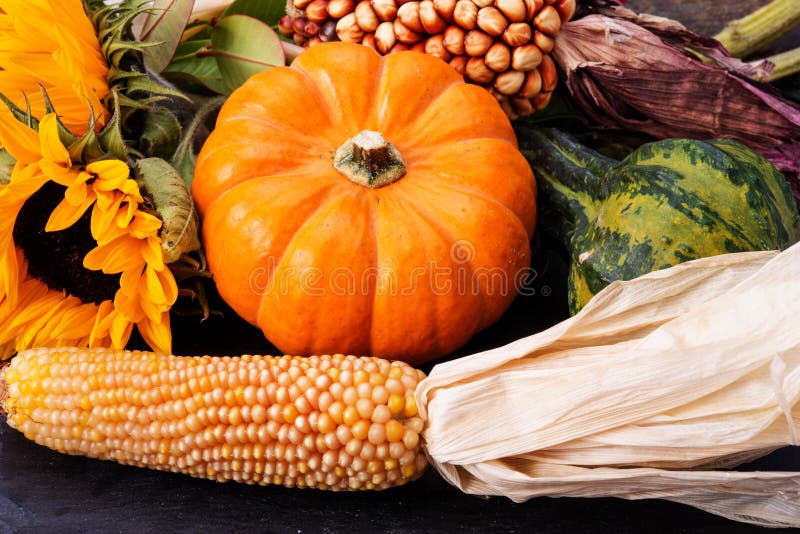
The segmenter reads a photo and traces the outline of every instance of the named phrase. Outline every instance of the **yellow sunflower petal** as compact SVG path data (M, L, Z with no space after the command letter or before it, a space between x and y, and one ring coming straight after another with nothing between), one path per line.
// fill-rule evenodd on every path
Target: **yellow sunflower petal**
M136 322L143 319L145 317L145 313L141 306L141 302L138 295L132 296L128 296L120 290L116 294L114 300L114 307L117 312L122 314L131 322Z
M121 349L125 347L131 335L134 323L130 321L121 313L116 313L113 319L109 330L111 341L111 346L116 349Z
M71 203L76 204L82 204L85 198L90 195L96 199L96 195L94 191L90 189L86 182L91 177L87 173L81 172L79 173L70 173L68 183L61 183L61 185L65 185L67 188L64 194L66 200Z
M170 318L168 313L164 313L159 321L144 320L137 323L137 328L144 339L153 350L165 354L171 354L172 350L172 340L170 328Z
M163 252L161 246L161 239L157 237L151 237L145 240L142 240L140 247L140 253L145 262L156 270L160 271L166 268L163 258Z
M87 164L86 171L96 176L93 186L97 191L103 191L122 190L128 180L130 173L130 169L126 163L120 160L102 160ZM137 182L133 181L134 185Z
M140 288L144 280L141 274L132 270L122 272L120 279L120 289L127 297L134 297L140 294Z
M0 143L19 164L27 165L35 162L42 158L39 146L39 140L36 131L20 122L13 116L9 110L2 106L3 110L0 110ZM2 84L0 84L0 92L7 94L2 88Z
M43 1L39 0L4 0L0 7L0 92L12 99L17 105L24 108L26 95L35 117L42 118L46 111L40 87L44 87L65 125L77 134L83 134L87 127L91 104L102 126L108 114L101 101L108 93L108 65L103 57L95 30L85 11L82 0Z
M71 309L66 313L62 313L52 331L52 335L57 339L78 339L89 336L98 313L98 306L93 303L83 303Z
M113 224L118 212L122 209L127 209L127 206L123 207L122 205L126 200L126 196L118 191L99 191L95 190L97 195L97 202L92 212L91 225L91 231L92 235L99 244L106 244L120 236L124 235L128 233L127 228L122 228Z
M131 238L127 235L123 235L110 243L96 247L89 252L84 258L83 263L84 267L91 270L101 270L107 274L114 274L143 267L145 262L140 253L139 240Z
M59 136L57 117L54 113L47 113L41 120L39 126L39 130L40 150L43 158L48 161L61 165L67 168L71 166L70 156L67 150L62 143Z
M112 301L107 300L100 303L94 321L87 344L92 347L97 346L105 346L110 337L110 329L114 316L114 305Z
M75 206L66 200L61 201L51 213L45 227L45 232L52 232L66 229L74 225L92 204L95 200L91 197L86 197L82 205Z
M177 297L177 286L173 277L169 269L165 269L159 272L149 266L145 269L144 277L147 299L156 304L170 306L174 303Z
M165 311L163 306L156 303L149 299L147 295L141 295L138 299L138 303L146 318L154 321L158 320L163 312Z
M38 340L38 345L52 345L55 339L52 335L52 329L56 324L50 322L52 318L80 304L79 300L68 297L62 293L51 291L46 295L19 314L28 320L19 323L24 325L21 333L17 335L16 347L18 351L36 346ZM33 309L42 310L38 313Z
M163 225L162 221L157 217L148 213L138 211L129 226L129 231L132 236L141 239L156 235L158 231Z

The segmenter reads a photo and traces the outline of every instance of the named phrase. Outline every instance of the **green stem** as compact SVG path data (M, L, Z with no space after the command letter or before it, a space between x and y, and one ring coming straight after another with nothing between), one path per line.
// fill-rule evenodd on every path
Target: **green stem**
M730 22L715 38L725 46L732 56L741 58L746 57L774 41L784 34L800 25L800 0L774 0L773 1L743 18Z
M776 65L770 76L769 81L771 82L794 74L800 72L800 47L771 56L766 59Z
M540 219L544 230L570 247L571 235L584 233L589 224L597 215L599 208L598 200L600 180L617 161L606 157L582 145L570 135L554 129L536 128L514 125L521 151L532 167L540 193L539 206L544 215Z

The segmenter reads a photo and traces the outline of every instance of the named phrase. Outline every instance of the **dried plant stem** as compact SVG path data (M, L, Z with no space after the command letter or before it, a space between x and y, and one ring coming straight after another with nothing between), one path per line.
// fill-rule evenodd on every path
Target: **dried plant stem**
M295 44L281 41L281 45L283 49L286 59L286 65L290 64L304 49L304 48Z
M729 23L715 38L723 44L734 57L746 57L769 44L784 34L800 25L800 0L775 0L770 3L742 18Z
M800 72L800 47L765 58L776 66L775 67L770 76L769 81L774 81L794 74Z

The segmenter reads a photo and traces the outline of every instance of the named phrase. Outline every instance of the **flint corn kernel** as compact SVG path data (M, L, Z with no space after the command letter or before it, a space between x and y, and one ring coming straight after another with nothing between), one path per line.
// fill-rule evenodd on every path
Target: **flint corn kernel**
M57 451L217 480L337 490L384 489L418 478L427 463L419 441L423 425L412 394L424 374L406 364L377 358L336 355L301 358L288 356L182 357L106 349L59 348L22 351L0 373L0 410L6 413L8 424L32 440Z

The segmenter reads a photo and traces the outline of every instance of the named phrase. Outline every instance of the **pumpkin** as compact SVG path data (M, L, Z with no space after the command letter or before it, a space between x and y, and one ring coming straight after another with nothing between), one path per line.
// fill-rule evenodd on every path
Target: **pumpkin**
M513 129L498 103L484 89L465 83L459 74L440 59L416 52L404 52L383 57L366 47L345 43L325 43L304 51L289 67L274 68L253 76L224 103L213 131L198 154L192 190L203 224L202 234L209 265L220 295L242 318L259 327L273 344L287 354L347 353L388 357L418 364L458 349L476 332L496 321L510 304L530 262L529 240L535 227L535 182L529 165L518 150Z
M577 312L598 292L614 280L627 280L689 260L727 253L786 248L800 239L799 216L790 188L784 177L764 158L739 142L725 139L705 141L686 139L668 139L643 145L620 161L606 157L582 145L570 135L556 130L531 128L519 125L520 143L538 178L542 219L548 222L542 229L558 238L567 246L571 259L568 290L571 313Z

